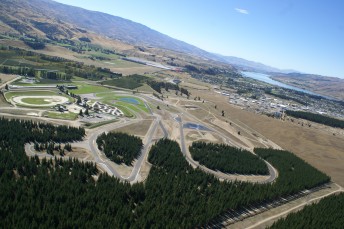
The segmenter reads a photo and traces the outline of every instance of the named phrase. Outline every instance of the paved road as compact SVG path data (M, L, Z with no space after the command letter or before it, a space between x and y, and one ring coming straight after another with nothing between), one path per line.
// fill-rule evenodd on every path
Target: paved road
M116 123L102 127L101 129L92 133L88 140L89 148L93 155L97 163L101 164L108 171L113 175L117 177L122 180L130 182L136 181L140 170L152 143L152 140L158 126L159 124L162 129L164 133L164 137L168 137L168 133L162 123L159 115L154 114L148 104L144 101L145 105L149 110L155 119L148 131L146 144L142 148L140 155L135 163L132 171L129 177L124 177L119 174L111 165L112 162L108 160L104 160L99 156L103 154L101 153L96 145L96 140L99 135L104 132L108 131L141 121L140 119L126 122L121 124Z
M164 138L168 138L169 135L166 129L161 120L160 119L159 124L164 134Z
M180 128L180 136L181 146L181 150L184 156L186 157L186 148L184 134L183 129L184 129L183 127L183 123L181 115L178 115Z
M87 149L91 152L94 158L94 161L104 169L111 175L115 176L121 180L131 182L136 181L140 170L148 152L153 141L153 137L159 125L162 130L164 134L164 138L168 138L168 133L161 120L161 117L153 112L147 103L145 99L144 100L145 105L149 110L150 114L155 118L147 133L147 138L146 143L143 147L140 154L135 163L132 171L129 177L124 177L119 174L114 167L113 162L108 159L103 159L102 155L105 155L97 148L96 140L100 134L119 128L136 123L140 122L142 120L141 116L137 117L139 119L132 120L122 119L121 121L102 126L93 130L86 137L84 141L78 142L72 145ZM32 156L36 155L30 147L30 144L24 148L28 155ZM41 154L51 158L54 156L46 154ZM45 118L39 117L40 120L44 120Z
M129 177L125 178L124 179L130 182L136 181L137 179L137 177L142 166L142 164L149 150L152 143L152 139L155 132L157 128L159 123L160 123L160 119L158 118L156 118L156 119L149 130L148 137L146 144L144 145L140 155L135 164L131 174Z
M337 184L335 184L338 188L338 189L331 192L332 193L325 194L319 197L316 197L307 201L307 202L302 203L287 210L279 213L267 218L265 218L258 222L254 224L247 227L247 229L251 229L259 227L262 224L280 217L285 215L293 211L320 199L322 199L328 196L338 193L344 192L344 191L343 187L342 187Z
M183 123L182 116L178 114L180 129L180 134L181 150L183 154L187 161L195 167L197 167L203 170L204 171L212 174L219 178L223 179L227 179L230 177L224 176L215 171L201 165L200 165L193 160L193 159L188 156L186 147L185 142L185 138L183 130ZM261 183L270 183L274 181L277 177L277 173L278 174L275 168L268 162L264 160L267 165L269 172L270 175L268 179L261 181L256 181L254 182ZM233 179L236 179L234 174L231 176L234 176ZM228 138L226 137L225 137L226 139Z
M5 81L1 83L0 84L0 89L5 88L5 86L10 84L15 81L21 78L21 76L19 76L9 81L6 81L5 83Z

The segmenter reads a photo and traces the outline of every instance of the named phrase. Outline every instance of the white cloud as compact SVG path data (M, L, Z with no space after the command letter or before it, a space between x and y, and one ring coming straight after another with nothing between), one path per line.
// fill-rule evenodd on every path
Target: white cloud
M242 14L249 14L249 12L247 10L238 8L235 8L236 11Z

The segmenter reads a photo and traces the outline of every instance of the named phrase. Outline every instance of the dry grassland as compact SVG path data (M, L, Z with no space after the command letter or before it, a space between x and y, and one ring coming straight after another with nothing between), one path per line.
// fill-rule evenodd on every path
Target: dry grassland
M224 111L230 120L241 125L243 124L248 126L252 132L258 133L262 138L269 139L284 149L291 151L317 168L331 176L333 181L344 186L344 135L338 135L334 136L328 132L306 126L302 127L292 123L270 118L265 116L255 114L232 106L227 102L228 98L216 93L203 93L198 96L209 101L216 103L219 109ZM193 94L196 96L197 92L193 90Z
M114 132L121 132L133 135L144 137L149 129L152 123L152 120L143 120L143 121L119 128L115 129Z
M1 79L0 85L7 84L5 83L16 78L17 77L16 75L12 75L4 74L0 73L0 81Z

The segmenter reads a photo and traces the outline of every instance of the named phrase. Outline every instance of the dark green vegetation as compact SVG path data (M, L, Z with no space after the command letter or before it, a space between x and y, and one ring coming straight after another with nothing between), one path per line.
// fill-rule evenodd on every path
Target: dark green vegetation
M139 202L140 197L144 195L142 185L134 185L130 188L129 184L120 183L117 179L111 178L106 175L100 175L96 184L92 176L98 174L95 164L80 162L76 160L45 160L40 161L37 157L29 158L24 154L24 143L32 141L46 141L45 133L56 132L50 137L61 138L65 141L80 140L83 136L83 129L69 128L68 132L63 132L44 124L38 124L37 128L32 128L35 124L31 122L8 121L0 118L0 201L1 205L0 212L0 228L24 228L29 227L36 228L40 227L47 228L71 228L84 227L102 228L107 227L124 228L134 220L132 211L134 202Z
M148 84L149 86L157 92L161 94L161 90L163 87L166 91L173 90L177 90L177 91L179 90L179 86L176 84L174 84L166 82L149 81Z
M154 90L159 93L161 93L161 89L165 89L166 91L173 90L179 91L183 94L187 95L188 96L190 94L187 89L181 88L176 84L174 84L167 82L156 81L148 77L136 74L133 75L125 76L115 79L104 81L103 84L132 90L142 86L146 83L148 85Z
M117 87L129 89L134 89L143 86L143 83L147 81L148 79L149 78L141 75L134 74L134 75L120 77L120 78L104 81L103 84Z
M0 140L4 143L9 144L13 141L17 141L19 144L23 142L35 142L33 141L42 142L49 142L51 141L61 143L73 141L81 141L86 132L83 128L79 128L64 126L55 126L51 124L36 123L32 121L27 121L9 120L2 118L0 120L0 130L1 128L0 136Z
M96 141L99 149L104 151L105 155L111 160L118 164L124 163L127 165L131 165L135 158L139 156L141 149L143 145L142 140L138 137L130 135L123 133L103 133L98 137Z
M32 122L8 121L0 118L0 219L0 227L11 228L35 227L58 228L83 228L87 227L98 228L192 228L203 225L227 211L241 210L245 207L258 205L274 200L279 197L297 193L301 190L327 182L329 178L289 152L264 149L257 150L260 156L264 157L276 167L280 175L275 183L263 185L239 182L221 182L212 176L190 166L183 157L178 144L165 138L152 147L149 157L149 162L153 165L145 184L136 184L132 186L98 172L94 164L84 163L74 160L45 160L39 161L37 157L29 159L25 154L23 147L24 143L37 141L42 144L47 138L43 135L46 124L39 124L41 131L36 128L32 128ZM83 134L81 130L69 128L75 134L63 136L64 141L72 141L82 138ZM97 182L92 176L98 175ZM56 129L53 136L58 136Z
M294 101L298 103L306 106L307 104L308 106L308 103L298 98L292 97L285 94L281 91L278 92L280 93L277 93L273 92L271 88L264 90L265 93L282 99Z
M292 213L288 215L285 219L281 219L275 223L269 228L273 229L291 229L289 228L298 229L328 228L335 229L339 229L343 228L344 222L344 215L343 211L344 201L344 195L343 193L336 196L327 197L319 202L318 204L314 204L306 207L302 210L296 213Z
M44 49L45 47L45 42L39 39L35 39L25 38L26 39L22 39L26 45L27 45L33 49L38 50Z
M19 75L35 77L43 79L58 80L68 81L74 76L82 77L83 78L93 80L98 80L116 75L115 73L111 73L108 69L98 68L94 66L88 66L81 63L68 60L58 57L54 57L36 53L16 48L2 46L4 47L0 47L0 72L7 74L17 74Z
M192 156L194 160L207 167L213 170L218 170L225 173L251 174L264 175L268 175L269 171L265 162L258 157L254 155L248 151L222 144L218 144L201 142L193 142L189 149Z
M286 113L287 115L292 116L296 118L306 119L307 120L322 124L333 127L344 128L344 120L341 120L334 118L318 114L307 112L299 111L295 111L287 110Z
M258 148L253 151L258 155L272 164L279 171L279 175L277 183L283 187L291 193L295 192L297 190L302 187L302 189L309 189L315 186L323 184L325 182L329 182L330 178L325 174L319 171L318 171L307 163L288 151L269 149Z

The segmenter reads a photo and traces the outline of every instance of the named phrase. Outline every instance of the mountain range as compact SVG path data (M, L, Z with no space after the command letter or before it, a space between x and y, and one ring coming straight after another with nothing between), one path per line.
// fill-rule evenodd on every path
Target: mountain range
M277 72L288 73L294 71L284 71L258 63L235 57L229 57L208 52L182 41L170 37L139 23L134 22L130 20L108 14L84 9L59 3L51 0L2 0L0 4L0 31L23 34L47 38L68 39L75 37L79 37L86 31L102 35L128 44L142 46L155 47L182 53L220 62L229 64L244 70L267 72Z

